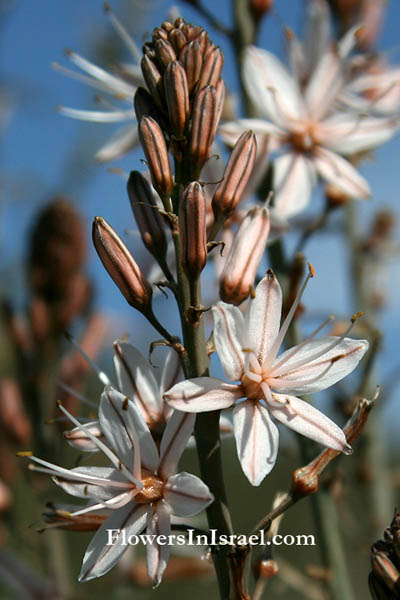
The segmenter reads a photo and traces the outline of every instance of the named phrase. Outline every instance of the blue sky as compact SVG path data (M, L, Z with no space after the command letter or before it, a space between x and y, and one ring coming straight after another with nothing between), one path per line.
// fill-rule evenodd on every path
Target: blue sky
M109 173L105 165L95 165L89 160L70 166L75 149L87 148L89 156L112 133L112 126L87 124L61 117L54 109L59 104L80 108L93 107L91 90L55 72L50 65L55 60L67 64L62 49L71 48L88 58L94 58L93 43L104 33L112 33L100 1L62 0L16 0L4 4L10 8L0 15L2 27L0 46L0 83L15 100L15 113L3 137L1 147L1 238L2 272L7 274L7 292L15 296L15 289L21 289L21 278L17 266L22 264L25 249L24 239L38 206L55 193L69 193L85 215L89 240L92 217L102 215L120 232L134 226L122 179ZM307 258L314 263L318 275L307 292L306 299L312 310L343 310L346 314L352 310L345 266L346 258L341 243L328 237L322 245L318 237L308 248ZM364 205L362 219L366 220L379 205L390 206L398 215L400 138L398 137L377 152L373 162L365 164L362 169L374 192L374 200ZM261 32L260 45L276 52L283 58L283 24L299 30L304 0L278 0L276 13L266 20ZM116 14L124 14L127 26L138 29L136 39L140 45L144 31L150 31L164 19L170 5L160 0L154 3L132 2L121 0L112 3ZM391 307L382 320L382 325L388 329L383 357L384 369L395 366L399 358L397 338L399 334L400 274L398 264L392 269ZM128 320L129 308L104 273L93 250L88 268L97 285L99 307ZM390 51L390 61L400 62L399 42L400 2L391 0L380 46L383 51ZM231 64L231 52L222 36L212 34L213 40L221 45L226 55L225 78L234 90L236 83ZM205 5L218 11L218 16L228 24L230 1L212 2L204 0ZM140 152L112 164L127 171L141 167ZM205 25L187 5L179 5L184 17ZM326 307L326 290L330 291L328 298L334 297L334 307Z

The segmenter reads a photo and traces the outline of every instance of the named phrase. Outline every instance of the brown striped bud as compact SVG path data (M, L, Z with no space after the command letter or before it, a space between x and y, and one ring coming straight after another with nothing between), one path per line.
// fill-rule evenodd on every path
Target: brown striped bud
M135 218L143 243L152 255L165 261L167 249L167 241L164 228L164 224L159 212L159 207L149 184L142 174L137 171L131 171L127 185L127 189L131 205Z
M183 48L179 56L179 59L185 70L187 78L189 92L192 91L199 79L203 63L201 50L199 44L193 40Z
M161 74L154 62L146 54L141 61L141 67L142 73L151 96L159 109L164 109L163 92L163 83Z
M160 67L164 68L171 62L176 60L176 54L171 44L166 40L160 39L156 41L155 46L156 54Z
M157 120L159 119L159 112L154 102L152 97L148 91L144 87L139 87L136 91L134 98L134 107L137 121L139 124L143 116L150 116Z
M204 30L202 29L200 33L195 37L191 38L199 44L202 54L204 55L208 48L213 45L209 38L208 33Z
M208 159L215 134L215 123L217 108L217 96L215 87L208 86L197 92L194 102L192 114L192 122L189 146L189 154L193 169L193 173L200 172L204 162Z
M256 156L256 139L254 134L250 131L242 134L236 143L228 162L225 168L223 180L218 186L213 196L212 205L216 218L221 214L227 217L232 214L239 202L250 177Z
M177 53L179 53L182 48L187 44L187 39L184 33L181 29L179 29L173 28L169 33L168 39Z
M221 79L218 83L216 87L216 110L214 116L214 130L213 137L215 137L224 107L225 101L225 85L223 80Z
M174 27L174 26L171 22L167 21L164 21L161 26L165 31L169 33Z
M167 41L168 39L168 34L165 30L164 28L156 27L153 31L152 37L153 43L156 43L159 39Z
M153 185L163 200L170 197L173 187L173 181L168 154L166 143L161 129L156 121L150 117L143 117L139 126L139 138L145 154L150 172Z
M223 53L219 47L213 47L207 54L203 61L203 64L199 80L199 90L205 86L210 85L216 87L220 79L224 61L223 57Z
M247 298L254 283L258 268L263 255L268 237L270 226L269 214L268 209L256 207L248 212L241 224L238 231L226 260L220 279L220 296L222 300L231 304L238 305Z
M206 201L204 191L200 183L196 182L192 182L184 188L180 199L179 214L179 226L182 262L182 265L188 277L195 279L199 276L206 264L207 257L206 216Z
M169 118L172 124L175 135L178 137L182 136L185 130L189 112L189 95L187 79L185 71L179 61L172 61L167 67L164 73L165 94L168 108Z
M126 246L110 225L102 217L96 217L93 223L92 235L95 248L105 268L131 306L144 313L151 310L152 288L146 279Z

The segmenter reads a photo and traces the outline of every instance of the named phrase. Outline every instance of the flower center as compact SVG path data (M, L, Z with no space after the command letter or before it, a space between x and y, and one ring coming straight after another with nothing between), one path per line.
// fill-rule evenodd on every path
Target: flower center
M151 503L161 499L163 496L163 491L164 481L158 477L146 470L142 470L141 482L143 483L143 488L136 494L134 499L136 503Z

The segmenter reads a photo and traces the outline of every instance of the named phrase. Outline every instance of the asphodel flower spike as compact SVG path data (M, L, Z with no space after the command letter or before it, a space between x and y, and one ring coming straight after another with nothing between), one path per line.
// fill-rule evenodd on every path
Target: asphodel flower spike
M257 486L272 469L277 457L279 432L270 416L298 432L326 446L349 454L351 450L341 429L320 411L298 397L328 388L353 371L367 350L369 343L365 340L354 340L346 337L358 315L354 316L348 330L340 337L328 336L315 340L315 336L331 319L326 321L301 343L278 356L278 352L299 304L307 282L314 275L311 266L309 275L301 287L295 301L281 327L282 293L279 283L272 271L268 271L256 288L254 299L249 302L245 316L234 306L219 301L213 309L214 323L214 343L227 378L240 383L230 385L219 379L204 377L187 380L175 385L164 396L171 406L182 411L199 412L222 409L235 405L233 412L234 431L238 455L243 469L250 482Z

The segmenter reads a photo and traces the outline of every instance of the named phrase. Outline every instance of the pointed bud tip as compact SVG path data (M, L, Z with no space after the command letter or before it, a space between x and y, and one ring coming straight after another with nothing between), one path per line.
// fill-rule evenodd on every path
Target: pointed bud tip
M354 451L352 447L348 444L346 444L343 450L343 453L346 455L352 455Z
M310 277L313 278L315 275L315 270L312 264L310 263L306 263L308 264L309 272Z

